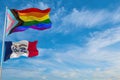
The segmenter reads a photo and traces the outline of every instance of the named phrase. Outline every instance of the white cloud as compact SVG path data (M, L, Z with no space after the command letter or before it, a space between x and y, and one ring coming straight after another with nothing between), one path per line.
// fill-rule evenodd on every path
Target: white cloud
M82 10L80 11L75 8L74 8L72 12L64 17L63 20L63 25L65 25L69 24L76 25L78 27L82 27L82 26L90 28L91 27L95 27L101 25L107 24L110 23L110 24L119 23L120 21L120 13L119 15L120 9L119 8L114 11L111 11L111 12L107 10Z
M30 8L34 5L30 4L26 4L25 6L21 6L20 9L23 9Z
M102 55L100 51L99 51L95 53L100 55L92 56L96 54L94 54L90 53L90 55L88 50L88 53L81 52L81 51L78 46L78 49L70 50L66 52L62 53L57 53L56 56L52 57L53 59L53 61L49 60L51 59L40 61L42 60L36 59L38 60L31 60L30 59L29 64L33 66L33 65L36 66L40 65L44 67L43 70L41 66L34 68L32 68L32 70L27 69L22 70L22 68L20 69L5 69L4 71L4 75L5 75L12 74L6 77L4 76L2 77L5 78L7 80L6 78L10 78L14 77L14 78L19 80L24 79L31 79L54 80L80 80L78 79L86 80L84 79L93 80L109 80L110 78L113 79L118 80L120 79L119 75L120 73L119 62L115 63L116 61L114 60L119 60L119 57L120 55L117 54L116 53L110 54L109 54L110 52L104 54L107 54L105 58L105 55ZM76 66L77 64L82 67L81 63L87 64L91 66L95 66L97 67L95 68L82 69L80 68L75 68ZM110 66L105 65L103 65L107 67L106 68L101 65L100 62L101 61L107 61L108 64L110 61ZM72 63L75 67L69 67L71 66L66 64L68 63L71 63L72 66ZM18 75L12 75L16 73L16 72L20 74ZM62 61L61 62L57 61L58 58ZM85 55L83 55L79 53L87 54ZM50 68L50 71L46 72L46 70L49 70ZM61 69L57 68L59 67L63 68ZM111 55L116 55L117 56L113 56ZM115 57L118 56L117 58ZM54 61L55 59L56 61ZM29 72L29 76L28 74ZM54 53L54 50L53 51ZM94 62L94 65L93 64ZM42 70L39 70L40 69Z
M93 33L93 35L89 38L88 42L85 47L74 46L70 46L66 49L61 51L59 51L55 49L40 49L40 56L39 56L34 59L32 59L20 60L14 63L13 61L7 63L9 66L9 63L13 63L11 65L23 62L30 64L27 66L25 67L24 65L21 67L24 67L26 70L6 69L5 73L6 75L11 74L9 77L13 77L21 79L23 79L22 75L23 76L25 76L24 79L30 79L28 78L34 79L57 80L80 80L78 79L87 80L119 80L120 78L119 76L120 72L120 67L119 69L120 63L120 57L119 59L120 54L120 50L118 51L112 51L108 49L104 48L105 47L110 46L113 44L120 42L119 33L120 35L120 27L115 27L117 28L113 28L103 31L104 32L99 32ZM12 75L13 74L17 73L15 72L23 72L16 76ZM29 66L30 65L31 65L31 68L33 71L29 70L30 68L29 69L26 69ZM46 55L47 59L41 59L41 58ZM88 67L89 68L84 68L84 67ZM95 50L95 51L92 50L96 49ZM35 69L37 69L37 70L33 70ZM29 74L29 75L27 74L28 72ZM49 72L46 72L47 71Z
M49 73L50 72L46 73L43 73L46 71L34 70L30 70L14 69L4 69L3 78L3 79L8 80L11 78L18 79L16 80L27 79L32 80L36 79L39 80L37 79L48 80L81 80L79 79L86 80L118 80L120 79L119 75L119 71L114 71L112 68L112 70L110 69L106 70L102 70L94 69L96 70L87 69L79 70L81 69L76 69L72 70L74 69L66 70L62 71L64 70L53 70ZM20 74L15 74L18 73ZM7 77L5 76L8 75Z
M57 76L65 78L67 80L67 79L70 80L78 79L79 80L81 78L86 79L97 80L95 79L104 80L110 80L110 79L114 80L119 80L120 78L119 76L120 72L119 64L120 64L119 58L120 54L120 50L118 51L112 51L108 49L104 48L105 47L113 45L111 44L115 44L119 42L120 42L119 33L120 35L120 27L115 27L117 28L113 28L100 32L94 33L94 35L88 40L88 44L83 48L79 47L75 47L69 46L71 48L69 49L63 53L56 52L56 53L53 59L57 62L56 65L58 64L65 68L66 71L62 72L62 71L53 72L58 75ZM88 70L80 69L83 65L84 68L84 64L85 65L89 66ZM73 67L68 67L70 66L69 64L73 65ZM76 69L78 69L78 72L76 74ZM77 76L71 76L75 74ZM79 67L79 68L77 68L78 65ZM96 49L95 50L95 51L92 50ZM92 68L89 67L92 66ZM72 68L73 72L71 70ZM72 72L69 72L70 71Z
M48 5L42 2L39 2L38 5L40 9L44 9L48 8Z
M8 80L11 78L14 78L14 80L19 80L24 79L28 80L26 79L32 80L37 79L35 80L39 79L46 80L46 78L42 73L42 71L38 70L33 69L35 70L28 70L22 69L24 70L20 69L4 69L3 72L4 70L3 75L3 79ZM4 75L9 75L7 77ZM15 74L18 73L20 74Z
M119 11L120 13L120 8L118 8L114 10L110 11L106 9L93 10L85 9L79 10L75 8L73 8L71 12L67 12L67 9L63 7L63 8L58 9L58 11L56 11L56 13L52 15L53 27L56 27L52 29L54 31L52 32L68 33L69 33L75 30L82 30L84 28L90 28L88 29L92 28L90 29L97 28L101 28L99 27L103 28L105 25L105 27L109 27L109 25L116 25L120 23L120 16Z
M82 80L86 79L91 80L89 79L94 80L98 79L101 80L105 80L114 79L119 80L120 78L119 76L120 72L119 64L120 64L119 58L120 54L119 52L111 52L108 50L97 50L96 52L92 53L91 53L85 49L81 50L81 49L79 46L78 49L76 49L70 50L64 53L65 54L60 53L62 54L56 54L56 60L58 59L62 61L59 62L58 60L59 65L61 65L63 67L67 66L64 72L60 71L59 71L56 73L54 73L58 75L57 76L65 78L67 80L75 80L73 79L80 80L78 79L82 78ZM84 67L85 63L88 67L89 66L89 68L87 68L87 70L83 68L82 70L80 67ZM74 65L74 67L68 67L71 65L67 65L69 64ZM78 70L76 72L77 66L79 66ZM65 65L63 66L62 64L67 64ZM90 68L90 66L91 66L93 67ZM72 72L71 70L72 68ZM70 73L69 71L70 69Z
M105 23L107 19L108 22L109 21L108 17L109 19L109 15L108 12L107 12L104 10L95 11L85 10L78 11L78 10L74 8L72 12L63 18L63 25L71 24L76 26L79 27L85 26L90 27L92 27L100 25Z
M110 45L114 44L118 42L120 42L120 36L119 38L120 31L120 27L115 27L117 28L113 28L100 32L95 32L92 34L90 39L89 40L88 44L86 45L90 46L91 50L96 51L96 50Z
M62 29L60 28L63 26L60 26L62 21L63 16L63 14L64 16L66 11L64 7L62 7L58 9L55 13L50 16L51 18L52 24L52 28L51 32L54 32L52 33L57 32L61 32Z
M24 9L34 7L36 7L43 10L47 8L48 8L48 4L47 4L43 2L37 2L35 6L34 4L36 3L25 4L23 7L23 4L20 8L20 9Z
M113 23L119 23L120 21L120 13L119 15L120 11L120 8L118 8L115 12L114 10L114 14L110 14L112 15L112 19Z
M53 22L56 22L62 19L63 14L64 16L65 8L63 7L59 8L51 17ZM60 19L60 17L61 17L61 18Z

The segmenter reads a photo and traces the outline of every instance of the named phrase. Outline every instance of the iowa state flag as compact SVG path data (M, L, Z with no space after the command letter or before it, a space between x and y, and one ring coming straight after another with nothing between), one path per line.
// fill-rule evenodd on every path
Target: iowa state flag
M36 45L37 47L37 43L38 41L31 42L24 40L17 42L6 41L5 44L5 50L4 61L5 61L11 58L17 58L21 56L29 57L33 57L38 55L38 51Z

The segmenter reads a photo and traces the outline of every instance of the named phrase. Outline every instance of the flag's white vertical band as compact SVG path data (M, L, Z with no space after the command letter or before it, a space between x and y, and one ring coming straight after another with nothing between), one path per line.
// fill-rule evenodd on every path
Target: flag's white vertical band
M7 24L6 25L7 19L7 15L6 17L7 11L7 5L6 8L5 15L4 28L3 37L2 44L2 48L1 61L1 67L0 74L1 76L0 77L1 79L0 80L2 80L2 71L3 61L4 57L3 59L4 55L4 51L5 41L5 32Z

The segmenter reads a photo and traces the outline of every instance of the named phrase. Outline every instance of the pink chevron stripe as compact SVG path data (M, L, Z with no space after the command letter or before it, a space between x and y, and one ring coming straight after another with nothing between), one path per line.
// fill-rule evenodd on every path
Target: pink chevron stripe
M7 16L10 22L10 25L9 23L7 30L6 28L6 32L7 32L11 29L15 22L10 15L10 14L7 13Z

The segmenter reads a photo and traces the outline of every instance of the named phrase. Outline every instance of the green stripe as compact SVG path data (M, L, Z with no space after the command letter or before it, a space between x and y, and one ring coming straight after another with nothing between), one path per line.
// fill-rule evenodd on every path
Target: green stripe
M50 19L46 19L48 20L40 21L33 21L25 22L24 21L23 26L29 26L41 23L51 23Z

